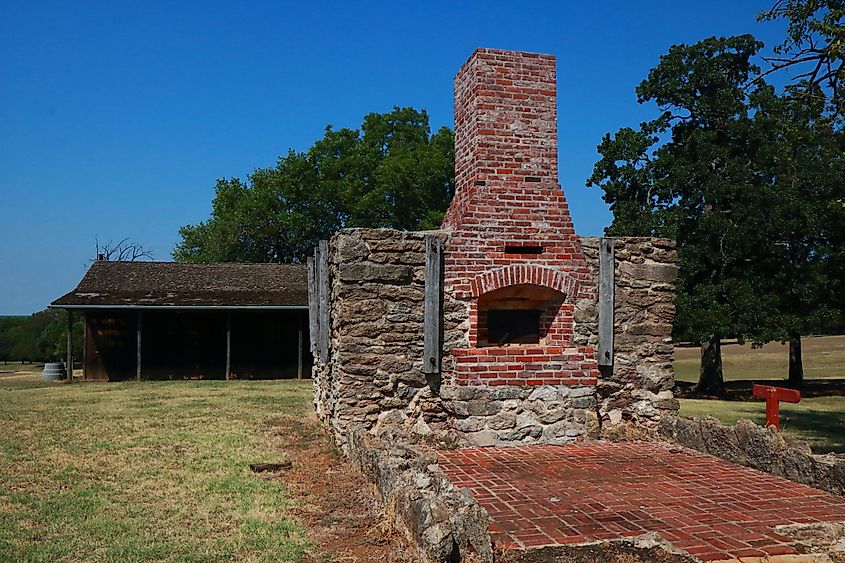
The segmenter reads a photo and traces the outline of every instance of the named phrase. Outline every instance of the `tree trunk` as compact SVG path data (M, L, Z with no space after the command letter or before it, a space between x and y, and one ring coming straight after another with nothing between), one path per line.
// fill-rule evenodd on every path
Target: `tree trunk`
M724 383L720 339L719 335L713 335L706 341L702 342L701 347L701 358L699 380L694 389L696 393L711 395L720 395L724 394L725 388Z
M799 334L791 334L789 342L789 359L788 378L790 386L798 388L802 387L804 378L801 343L801 339Z

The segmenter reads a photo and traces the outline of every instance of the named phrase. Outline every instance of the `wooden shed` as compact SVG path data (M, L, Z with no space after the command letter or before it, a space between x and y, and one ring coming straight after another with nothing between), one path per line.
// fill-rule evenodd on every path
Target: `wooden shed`
M196 264L164 262L95 261L75 289L52 303L51 307L69 310L69 317L78 312L84 316L83 377L88 380L165 379L259 379L310 377L312 361L308 341L307 267L300 265L212 263Z

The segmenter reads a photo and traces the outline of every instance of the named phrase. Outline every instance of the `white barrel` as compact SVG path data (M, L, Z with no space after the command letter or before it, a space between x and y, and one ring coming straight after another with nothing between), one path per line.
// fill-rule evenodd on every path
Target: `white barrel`
M42 379L49 381L57 381L66 378L67 373L64 362L54 362L52 363L45 363L42 373Z

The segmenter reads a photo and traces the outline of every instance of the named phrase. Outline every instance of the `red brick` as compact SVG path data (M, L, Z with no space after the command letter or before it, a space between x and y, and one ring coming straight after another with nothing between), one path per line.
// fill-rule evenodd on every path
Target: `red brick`
M573 229L565 197L557 181L556 70L554 57L483 49L475 52L461 69L455 81L456 165L456 194L442 225L453 232L444 254L446 291L458 299L470 299L469 343L473 347L484 344L488 334L483 311L478 311L478 296L512 285L528 284L545 286L562 294L565 300L562 306L550 306L544 311L541 324L545 334L544 346L554 350L536 353L538 357L530 360L510 349L507 353L518 361L546 361L561 350L572 348L574 302L581 298L594 299L596 289ZM543 254L505 253L505 244L541 245ZM590 349L578 368L586 376L595 376L595 353ZM524 373L517 383L560 381L564 377L543 378Z
M655 530L671 543L706 560L796 553L785 537L773 530L775 526L816 520L834 522L845 520L845 499L686 449L670 450L662 443L594 443L568 446L523 446L499 449L441 450L440 465L453 481L469 488L491 517L491 532L496 542L520 549L538 542L537 530L542 530L556 545L625 537ZM462 475L472 475L471 479L461 480ZM558 502L549 501L553 494Z

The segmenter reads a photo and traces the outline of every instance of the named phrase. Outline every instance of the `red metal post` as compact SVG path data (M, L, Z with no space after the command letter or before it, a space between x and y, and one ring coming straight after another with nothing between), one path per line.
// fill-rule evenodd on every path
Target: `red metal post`
M765 398L766 402L766 426L773 426L779 430L779 402L798 403L800 400L800 392L796 390L772 386L758 385L755 384L752 389L753 397Z

